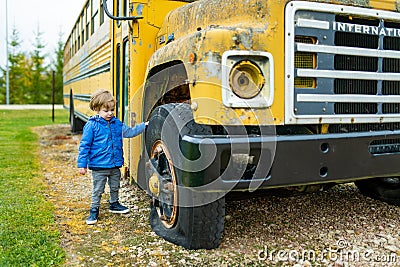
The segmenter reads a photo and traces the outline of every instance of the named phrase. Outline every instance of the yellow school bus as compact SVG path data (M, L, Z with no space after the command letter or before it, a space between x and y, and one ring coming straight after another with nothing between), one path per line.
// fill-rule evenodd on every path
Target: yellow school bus
M320 0L304 1L249 0L245 1L217 0L182 1L157 0L147 1L117 0L87 0L65 46L64 91L64 106L70 110L71 129L78 132L89 116L88 101L91 93L100 88L112 90L117 100L116 116L130 126L143 121L150 121L145 134L124 142L125 169L128 176L151 196L150 224L155 233L169 241L190 249L215 248L220 245L224 226L225 204L229 191L241 194L275 188L304 192L323 189L339 183L355 182L362 193L390 204L400 205L400 33L399 1Z

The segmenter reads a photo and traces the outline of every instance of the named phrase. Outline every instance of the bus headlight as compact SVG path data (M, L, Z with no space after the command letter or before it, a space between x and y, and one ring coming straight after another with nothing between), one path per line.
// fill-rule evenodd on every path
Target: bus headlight
M222 56L221 78L222 100L224 106L232 108L266 108L272 106L274 99L274 63L272 54L262 51L229 50L224 52Z
M230 73L229 80L230 86L233 92L240 98L249 99L253 98L259 94L262 89L264 85L265 80L261 71L259 67L250 61L246 60L243 60L234 65Z

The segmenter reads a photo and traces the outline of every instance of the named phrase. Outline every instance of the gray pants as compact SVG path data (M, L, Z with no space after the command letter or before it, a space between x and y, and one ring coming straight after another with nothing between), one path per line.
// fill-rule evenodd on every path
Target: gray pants
M118 196L120 185L120 180L121 174L119 168L113 169L107 169L95 171L92 171L92 178L93 182L92 197L91 208L96 208L100 207L100 203L101 197L104 192L106 182L108 179L108 183L110 190L110 198L109 203L113 203L119 200L119 196Z

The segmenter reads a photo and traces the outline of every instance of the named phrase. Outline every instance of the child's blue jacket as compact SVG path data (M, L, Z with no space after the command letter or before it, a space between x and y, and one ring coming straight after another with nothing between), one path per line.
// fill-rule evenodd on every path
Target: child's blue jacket
M83 129L82 137L79 148L79 152L77 161L78 168L101 169L115 168L123 166L124 161L123 156L123 143L122 138L130 138L138 135L144 131L146 127L144 123L141 123L132 128L125 125L117 118L113 117L109 122L97 115L89 118Z

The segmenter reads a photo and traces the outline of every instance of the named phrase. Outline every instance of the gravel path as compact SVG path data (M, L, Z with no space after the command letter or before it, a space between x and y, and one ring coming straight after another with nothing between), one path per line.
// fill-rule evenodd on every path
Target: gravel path
M34 129L39 134L41 146L40 153L43 175L50 189L47 197L55 205L55 215L60 228L63 246L67 253L67 266L338 266L400 266L400 207L392 206L363 196L353 184L338 185L327 191L298 196L286 197L271 196L228 202L226 206L226 216L225 229L222 244L218 249L190 251L166 242L151 231L148 221L149 204L147 196L135 186L124 180L121 192L121 202L129 206L133 211L127 215L118 215L107 213L107 191L103 198L99 221L95 226L86 226L85 221L90 200L91 183L90 174L86 176L79 176L75 166L76 156L80 135L69 135L69 125L54 125Z

